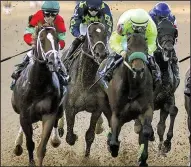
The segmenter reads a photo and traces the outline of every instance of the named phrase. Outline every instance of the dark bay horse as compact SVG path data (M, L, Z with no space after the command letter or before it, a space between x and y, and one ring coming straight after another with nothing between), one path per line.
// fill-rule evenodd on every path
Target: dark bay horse
M144 166L148 164L146 163L148 156L148 140L152 140L150 139L153 138L154 134L151 124L153 116L154 105L153 102L153 81L151 73L147 65L147 46L146 41L144 36L140 34L131 34L128 38L128 54L119 67L115 70L112 81L109 86L108 95L112 111L111 126L111 132L108 136L108 142L109 150L114 158L118 156L119 146L120 142L118 141L118 137L120 133L122 126L126 123L136 119L135 132L139 134L139 142L140 148L139 161L139 165Z
M96 73L98 69L99 65L102 61L107 56L106 47L107 40L105 27L102 23L94 22L89 25L87 29L87 33L85 41L79 49L74 59L70 65L69 72L70 78L71 76L71 81L68 86L68 96L65 113L66 113L67 129L66 142L70 145L74 145L77 138L76 133L75 135L73 131L75 120L75 115L79 112L84 110L92 114L91 117L89 129L87 131L85 136L86 144L86 149L85 156L89 156L91 146L95 137L95 133L96 123L102 124L103 121L99 121L103 117L100 117L103 112L107 119L109 123L111 117L111 113L108 99L107 95L104 91L99 85L95 85L92 89L89 89L91 85L95 82Z
M159 22L157 26L158 32L157 40L158 48L154 54L156 61L160 68L161 73L162 83L161 87L157 90L155 90L154 99L154 110L159 110L160 108L160 120L157 126L157 132L159 136L160 143L159 144L159 152L162 156L163 155L171 150L171 140L173 136L173 129L176 116L178 112L178 108L175 105L175 96L174 94L178 86L180 81L174 76L172 69L173 69L172 62L174 58L173 55L175 51L174 50L174 45L175 41L174 36L176 29L174 28L172 23L166 19L164 19L160 22ZM167 139L163 142L163 138L166 126L165 123L168 116L169 114L170 116L170 124L169 129L167 135Z
M33 133L32 124L40 120L42 121L42 131L41 140L37 150L38 165L42 166L42 165L46 150L46 146L50 136L53 126L55 127L54 132L57 126L58 120L62 116L63 112L63 105L59 103L61 103L61 95L60 86L57 74L60 60L59 53L59 49L57 35L55 28L52 26L42 26L40 25L36 27L36 35L35 39L36 45L33 51L33 59L32 61L21 74L21 75L17 81L12 95L12 106L16 113L20 114L20 124L21 126L18 139L16 142L15 154L18 155L22 154L22 132L23 130L26 137L26 144L29 156L29 165L33 166L35 163L33 155L35 144L32 139ZM59 133L53 132L57 135Z
M191 89L190 91L191 87L190 68L189 68L186 73L185 78L185 85L184 98L185 108L187 112L188 116L187 121L189 132L190 133L189 136L190 150L191 148L191 92L190 94ZM191 151L190 153L190 161L191 159Z

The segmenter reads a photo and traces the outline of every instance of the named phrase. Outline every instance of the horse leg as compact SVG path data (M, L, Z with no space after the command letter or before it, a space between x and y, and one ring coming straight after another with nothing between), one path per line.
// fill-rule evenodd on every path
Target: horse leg
M148 166L147 162L146 162L148 158L148 138L145 137L143 132L143 128L142 128L139 133L139 147L140 145L138 156L138 160L139 166Z
M169 112L170 116L170 124L169 129L167 134L167 138L164 142L164 152L166 153L170 151L171 149L171 140L173 136L173 132L174 124L175 119L178 112L178 108L176 106L172 105L170 108Z
M35 144L32 139L33 131L32 126L26 118L22 118L21 114L20 117L20 123L25 134L26 138L26 145L29 155L29 166L35 166L35 162L34 160L33 153L35 146Z
M51 132L53 128L56 118L56 114L53 114L49 115L43 115L42 118L42 131L41 140L37 150L38 164L40 166L42 166L43 161L45 154L46 150L46 146L51 134Z
M157 126L157 133L159 136L160 143L159 144L158 149L159 147L159 152L160 154L165 156L165 155L162 151L163 141L163 137L165 130L166 126L165 123L168 116L168 112L165 111L163 107L160 111L160 118L159 122Z
M62 137L64 134L64 114L58 121L58 132L60 137Z
M75 110L73 109L66 109L66 117L67 127L66 142L70 145L74 145L77 139L78 138L76 134L75 135L73 131L75 120Z
M54 148L58 147L61 143L61 140L59 135L58 126L58 121L59 121L57 118L54 124L54 126L52 132L51 144Z
M89 129L87 130L85 138L86 142L86 150L85 155L87 158L90 154L90 149L95 137L95 132L96 124L99 118L100 118L101 112L98 112L94 111L91 116Z
M103 125L103 119L101 114L98 120L96 125L95 132L97 134L101 134L102 133L104 129L102 125Z
M109 151L111 152L112 157L117 157L118 155L119 148L120 142L118 141L118 137L120 133L122 125L122 124L116 114L117 113L113 113L112 115L111 122L111 133L108 134L108 138L107 142L109 147Z
M139 145L140 147L138 160L139 164L139 166L148 166L147 162L146 162L148 158L148 142L149 140L152 141L154 140L154 132L151 123L152 123L153 115L153 110L151 106L148 106L148 108L144 114L139 115L139 117L138 119L142 126L143 127L139 129Z
M20 156L23 152L22 143L23 145L23 131L21 125L17 136L17 137L15 141L15 146L14 153L16 156Z

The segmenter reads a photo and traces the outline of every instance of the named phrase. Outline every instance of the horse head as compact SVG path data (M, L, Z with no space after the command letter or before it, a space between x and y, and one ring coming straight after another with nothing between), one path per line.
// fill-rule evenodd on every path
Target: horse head
M105 27L102 23L96 22L94 22L89 25L87 29L87 33L85 43L88 44L88 52L90 52L91 56L89 55L90 57L94 59L94 61L98 63L99 64L106 58L107 54L106 44L107 42L107 32Z
M145 38L142 34L136 34L136 33L128 36L127 41L128 39L128 44L127 49L128 47L128 53L125 59L124 58L124 63L131 71L135 75L132 77L136 79L138 78L142 79L143 77L144 72L146 67L147 59L146 52L147 54L147 46Z
M36 30L34 36L35 45L34 52L34 60L39 63L44 64L46 64L50 72L57 72L58 70L59 65L60 61L59 54L59 47L57 33L55 28L53 25L45 24L44 25L40 24L36 27Z
M174 26L170 21L165 18L165 19L162 20L158 23L157 28L158 32L157 41L158 47L161 51L162 52L163 60L166 61L171 60L174 48L175 40L175 38L177 31Z

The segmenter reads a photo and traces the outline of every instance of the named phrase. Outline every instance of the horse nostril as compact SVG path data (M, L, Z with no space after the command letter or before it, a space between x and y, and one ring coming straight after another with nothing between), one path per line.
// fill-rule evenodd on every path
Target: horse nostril
M136 72L136 70L133 66L132 70Z

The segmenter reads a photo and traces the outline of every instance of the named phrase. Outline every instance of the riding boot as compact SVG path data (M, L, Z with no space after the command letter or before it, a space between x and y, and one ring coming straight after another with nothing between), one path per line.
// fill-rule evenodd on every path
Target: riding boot
M113 73L117 66L117 64L115 64L116 60L119 60L117 59L121 58L121 56L115 53L113 53L109 56L103 61L102 62L99 67L98 72L99 75L101 79L100 80L101 84L105 87L103 88L108 88L107 84L111 81L113 74Z
M179 85L180 81L179 71L178 62L178 58L177 58L175 50L173 51L172 60L172 64L171 65L173 73L175 77L176 82L175 87L173 91L174 93L176 89Z
M15 70L12 74L11 76L13 79L12 83L11 84L10 89L13 90L13 89L18 78L19 78L20 74L25 68L29 63L30 58L29 57L27 54L23 59L23 60L20 64L16 65L17 68Z
M67 60L67 59L70 60L72 59L73 55L74 52L83 41L82 41L78 38L76 38L72 43L68 50L66 55L64 59Z
M60 84L61 92L64 93L64 89L65 91L64 87L67 86L70 80L70 78L68 74L67 75L67 71L65 67L62 62L61 60L60 63L60 67L58 73L58 77Z
M153 88L154 90L160 86L162 82L161 79L161 74L160 69L158 65L155 60L155 57L154 56L150 56L148 57L149 65L149 66L151 70L153 78Z

